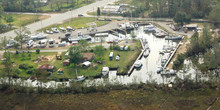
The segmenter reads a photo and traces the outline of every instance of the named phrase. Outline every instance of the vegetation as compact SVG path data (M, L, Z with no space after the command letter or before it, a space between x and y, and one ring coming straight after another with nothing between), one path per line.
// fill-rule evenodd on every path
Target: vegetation
M218 4L218 5L214 7L214 9L210 12L208 17L210 22L212 22L216 27L220 27L220 14L219 16L220 8L220 4Z
M185 57L184 54L178 54L177 58L173 63L173 67L172 68L176 70L179 69L180 66L183 65Z
M184 23L190 23L191 19L189 16L187 16L185 12L177 12L173 19L174 21L181 24L182 27Z
M23 42L24 44L26 39L30 33L30 31L26 28L28 27L20 27L19 30L17 30L15 31L16 35L15 40L19 42L21 47L22 50L22 48Z
M69 9L73 9L84 6L93 2L93 0L65 0L67 1L59 0L48 0L48 2L46 3L40 2L40 0L34 0L36 1L30 0L23 0L25 1L19 0L0 0L1 3L2 1L2 5L5 11L14 12L54 12L67 11Z
M97 11L97 15L100 16L101 14L100 8L98 6Z

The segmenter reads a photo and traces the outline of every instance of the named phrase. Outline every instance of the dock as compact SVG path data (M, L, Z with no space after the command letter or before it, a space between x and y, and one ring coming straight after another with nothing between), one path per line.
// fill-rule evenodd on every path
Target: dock
M182 41L179 42L179 43L169 58L163 68L163 70L166 69L166 68L169 64L173 57L176 53L176 52L181 45L182 45Z
M135 62L138 60L140 60L143 54L145 49L144 50L144 45L142 39L140 39L140 41L142 49L141 53L139 55L131 67L128 72L129 77L134 69Z

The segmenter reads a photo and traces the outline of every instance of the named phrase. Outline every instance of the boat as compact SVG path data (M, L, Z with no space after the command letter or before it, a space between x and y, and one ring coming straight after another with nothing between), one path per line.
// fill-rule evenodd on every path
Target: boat
M62 27L59 27L61 31L62 30L64 33L66 30L66 29Z
M162 66L158 66L157 69L157 73L161 73L163 71L163 67Z
M162 32L156 32L154 35L157 37L162 38L166 36L166 34Z
M59 33L59 30L56 28L51 28L51 30L55 33Z
M67 30L70 31L74 31L74 29L72 27L68 26L67 25Z
M82 81L83 81L87 78L84 76L77 76L76 80L77 82Z
M151 24L152 25L148 25L144 27L144 31L147 32L155 32L155 29L153 25Z
M175 70L171 69L165 69L162 73L161 71L161 75L176 75L176 74Z
M53 34L53 31L48 30L44 31L48 34Z
M143 54L144 57L148 57L150 52L148 51L150 50L145 50L145 52Z
M141 61L139 60L137 60L134 65L135 68L140 68L142 65Z
M165 40L182 40L183 38L183 36L179 35L177 36L167 36L166 35Z

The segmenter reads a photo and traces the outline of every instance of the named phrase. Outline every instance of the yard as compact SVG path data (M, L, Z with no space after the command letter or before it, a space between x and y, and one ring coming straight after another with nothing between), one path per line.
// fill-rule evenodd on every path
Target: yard
M67 20L63 23L61 24L52 25L45 28L38 30L41 31L50 30L51 28L56 27L59 29L59 27L62 27L67 28L65 27L70 26L76 29L82 28L86 28L87 27L87 23L94 22L98 25L96 26L100 26L105 25L111 22L109 21L98 21L97 18L93 17L77 17L79 18L75 18Z
M17 54L13 53L11 58L14 63L12 67L17 68L15 76L26 78L33 76L33 72L38 66L46 64L49 64L56 67L49 77L47 78L50 79L55 79L70 78L74 78L76 77L76 73L75 68L74 68L70 66L63 66L62 62L65 60L65 55L66 51L61 54L62 58L62 60L57 60L55 55L59 53L56 53L50 52L52 53L41 52L40 54L36 54L36 52L33 52L29 53L21 53ZM106 49L103 56L103 62L102 64L98 64L95 60L92 61L92 65L88 67L83 67L79 65L77 68L77 71L78 75L83 75L89 77L94 77L100 75L102 68L103 67L107 66L108 67L114 68L118 68L118 73L123 73L123 74L127 73L128 70L135 60L140 52L137 48L138 48L136 45L141 45L138 43L134 43L135 45L132 45L132 49L128 51L123 51ZM60 68L62 68L64 73L63 75L58 75L56 71ZM26 64L27 67L33 66L33 68L29 68L23 69L18 67L23 64ZM113 60L109 60L109 54L111 51L114 52L114 56ZM120 60L118 61L115 60L116 55L120 54ZM0 65L1 68L3 68L3 65ZM37 60L40 59L39 61Z

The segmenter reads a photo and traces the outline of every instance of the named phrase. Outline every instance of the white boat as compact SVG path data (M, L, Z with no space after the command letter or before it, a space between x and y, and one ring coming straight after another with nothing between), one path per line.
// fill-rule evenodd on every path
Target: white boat
M155 30L154 26L151 24L146 26L145 25L144 30L146 32L154 32Z
M103 67L102 70L102 75L105 76L108 74L109 74L109 67Z
M62 27L58 27L61 29L59 30L66 31L66 29Z
M167 36L166 35L165 40L182 40L183 38L184 37L180 35L176 36L175 35L173 36Z
M157 73L161 73L163 71L163 67L162 66L158 66L157 69Z
M46 30L45 32L48 34L53 34L53 31Z
M87 78L85 76L77 76L76 81L83 81Z
M56 28L51 28L51 30L55 33L59 33L59 30Z
M139 60L137 60L134 65L135 68L140 68L142 65L141 61Z
M68 26L67 25L67 30L70 31L74 31L74 29L72 27Z
M150 52L148 51L150 50L145 50L145 52L143 54L144 57L148 57Z

